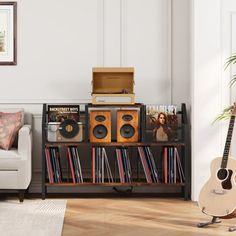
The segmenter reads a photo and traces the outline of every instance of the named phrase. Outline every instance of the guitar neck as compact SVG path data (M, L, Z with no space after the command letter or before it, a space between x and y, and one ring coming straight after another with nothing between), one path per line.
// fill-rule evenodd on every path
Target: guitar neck
M226 168L227 166L228 159L230 148L232 138L233 130L235 121L235 117L233 114L230 119L230 123L229 124L227 136L224 150L223 155L222 161L221 164L221 168Z

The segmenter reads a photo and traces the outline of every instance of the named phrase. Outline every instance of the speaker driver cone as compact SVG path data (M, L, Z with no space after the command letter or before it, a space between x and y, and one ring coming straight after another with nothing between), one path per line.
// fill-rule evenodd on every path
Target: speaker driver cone
M79 131L79 127L77 122L75 120L71 119L67 119L62 122L61 123L59 127L59 131L61 135L65 138L73 138L77 135Z
M105 121L106 119L106 117L102 115L97 115L95 118L96 121L101 122Z
M123 125L120 129L120 133L123 138L129 138L133 137L135 133L135 129L133 128L134 127L128 124L125 125Z
M94 127L93 131L93 135L98 139L102 139L106 137L108 132L106 127L103 125L98 125Z
M122 119L125 121L129 121L133 120L133 116L128 114L126 114L122 116Z

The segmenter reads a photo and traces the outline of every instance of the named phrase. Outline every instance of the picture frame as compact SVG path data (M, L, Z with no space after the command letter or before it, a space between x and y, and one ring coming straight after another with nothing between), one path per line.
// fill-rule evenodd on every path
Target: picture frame
M17 2L0 2L0 65L16 65L17 63Z

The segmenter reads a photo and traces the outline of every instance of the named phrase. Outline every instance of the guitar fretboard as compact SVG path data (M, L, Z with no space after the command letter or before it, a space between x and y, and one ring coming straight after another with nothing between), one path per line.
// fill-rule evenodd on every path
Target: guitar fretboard
M235 115L231 116L228 130L225 146L222 160L221 164L221 168L226 168L227 166L228 158L231 142L233 131L235 120L235 116L233 116Z

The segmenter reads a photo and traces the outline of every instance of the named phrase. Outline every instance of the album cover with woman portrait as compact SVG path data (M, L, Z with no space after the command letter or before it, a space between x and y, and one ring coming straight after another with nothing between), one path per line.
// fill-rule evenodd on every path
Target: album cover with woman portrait
M146 137L147 141L177 141L178 139L178 125L177 106L175 105L146 105Z

